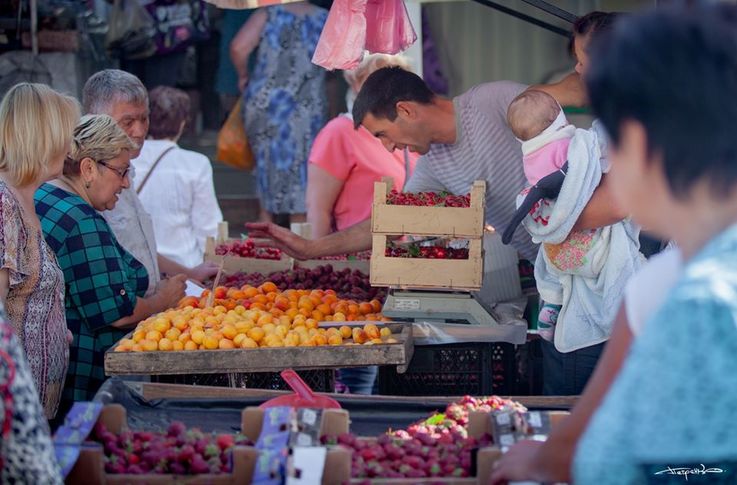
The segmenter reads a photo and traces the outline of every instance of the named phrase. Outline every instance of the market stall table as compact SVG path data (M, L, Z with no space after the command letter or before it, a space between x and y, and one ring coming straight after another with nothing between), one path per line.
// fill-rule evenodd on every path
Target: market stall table
M105 370L107 375L172 375L277 372L286 368L299 369L328 369L377 365L397 365L399 373L405 370L412 357L414 348L413 344L411 326L400 324L387 324L398 343L386 343L374 345L330 345L315 347L290 347L219 350L120 352L114 350L115 346L105 353ZM354 324L361 322L340 322Z
M286 394L285 392L256 389L239 389L216 387L134 382L129 382L119 378L110 378L98 392L95 399L105 403L120 403L127 409L129 422L132 428L165 429L172 420L182 421L189 426L197 426L208 432L233 432L239 430L242 408L249 406L257 406L270 398ZM417 396L413 397L369 396L338 394L328 394L341 404L342 408L349 411L351 419L351 431L359 435L370 436L391 429L400 429L428 416L434 412L443 410L448 403L458 400L459 396L427 397ZM514 396L510 398L533 410L570 410L576 401L578 396Z

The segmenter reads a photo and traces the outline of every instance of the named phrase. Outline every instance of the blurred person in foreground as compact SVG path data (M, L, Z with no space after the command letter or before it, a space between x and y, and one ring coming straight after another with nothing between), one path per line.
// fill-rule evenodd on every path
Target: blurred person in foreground
M616 199L642 224L658 236L677 243L684 265L660 305L649 315L632 346L609 347L602 360L625 361L614 373L599 369L573 415L585 404L587 417L575 427L566 426L566 436L553 432L550 446L525 444L514 447L500 463L494 478L495 483L528 478L547 481L573 480L577 483L648 483L654 475L682 469L728 484L736 478L731 464L737 462L737 439L731 431L731 416L737 404L737 377L732 370L737 344L737 279L733 265L725 264L737 258L737 141L731 129L737 105L723 101L737 97L737 10L734 6L718 5L658 9L632 18L616 26L613 33L595 46L586 80L593 109L610 134L611 181ZM554 461L569 474L544 475L543 459ZM655 290L642 286L640 291L658 300L658 283ZM576 449L571 471L568 450ZM523 472L531 463L536 473ZM525 448L538 448L537 453L525 452ZM552 442L563 446L553 450Z
M0 397L3 403L3 410L0 414L0 476L3 483L58 485L63 483L49 431L49 426L34 383L34 379L21 344L13 329L6 319L4 310L0 304Z

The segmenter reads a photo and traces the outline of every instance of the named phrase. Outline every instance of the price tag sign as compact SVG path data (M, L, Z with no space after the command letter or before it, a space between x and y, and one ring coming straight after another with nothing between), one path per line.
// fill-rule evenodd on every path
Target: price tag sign
M506 452L509 447L522 440L530 440L545 441L551 430L551 424L550 413L545 411L535 411L522 413L518 412L511 408L504 408L490 413L492 435L495 443L499 445L502 451Z
M309 485L321 483L327 454L327 449L323 447L297 447L293 449L288 473L286 481L286 485Z
M396 298L394 302L394 310L401 311L418 311L421 307L420 299L403 298Z

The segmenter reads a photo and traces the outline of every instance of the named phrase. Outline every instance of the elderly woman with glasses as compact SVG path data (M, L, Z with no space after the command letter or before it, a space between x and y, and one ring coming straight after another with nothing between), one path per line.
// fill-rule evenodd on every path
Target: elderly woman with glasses
M104 352L125 335L126 331L142 319L173 306L184 296L184 275L162 281L151 296L144 298L148 285L148 273L142 264L122 248L105 219L98 212L114 208L121 190L129 187L130 152L137 147L112 118L106 115L84 116L75 130L70 154L64 164L63 175L40 187L35 195L35 209L40 219L45 239L56 254L65 279L65 304L67 324L73 335L68 373L62 399L62 408L67 409L73 401L90 400L104 380Z

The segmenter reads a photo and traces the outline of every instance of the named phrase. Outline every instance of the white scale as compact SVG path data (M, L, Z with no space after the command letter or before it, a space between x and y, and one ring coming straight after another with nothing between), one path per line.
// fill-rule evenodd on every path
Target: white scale
M500 325L488 309L472 294L468 292L413 290L389 290L382 312L384 316L394 319L416 322L423 322L443 324L445 328L453 327L453 333L460 334L465 333L464 329L469 331L478 332L478 326L484 326L484 333L490 340L520 344L525 342L527 329L525 325Z

